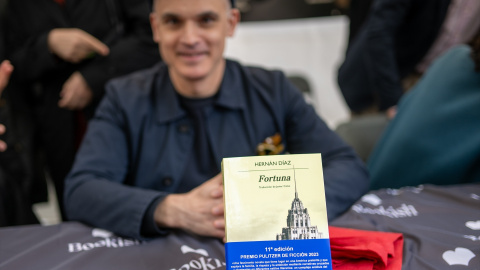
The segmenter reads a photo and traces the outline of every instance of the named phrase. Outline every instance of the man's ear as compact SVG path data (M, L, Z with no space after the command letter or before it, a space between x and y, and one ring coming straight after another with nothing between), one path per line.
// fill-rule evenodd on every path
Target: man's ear
M158 32L158 18L155 13L151 12L149 17L150 21L151 29L152 29L153 39L156 43L160 43L160 38Z
M238 9L233 8L228 12L230 12L230 16L228 18L228 24L227 35L228 37L232 37L234 35L236 27L240 20L240 13Z

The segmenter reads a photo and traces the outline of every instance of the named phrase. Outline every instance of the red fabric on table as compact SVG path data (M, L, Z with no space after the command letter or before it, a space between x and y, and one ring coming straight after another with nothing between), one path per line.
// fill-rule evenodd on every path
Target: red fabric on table
M333 269L338 270L362 269L389 270L400 270L402 266L403 244L403 235L399 233L382 232L351 229L330 226L329 231L332 260Z

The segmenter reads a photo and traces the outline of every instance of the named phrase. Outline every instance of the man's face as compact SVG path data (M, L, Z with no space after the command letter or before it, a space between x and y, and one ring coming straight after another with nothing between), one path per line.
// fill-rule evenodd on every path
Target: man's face
M154 38L159 45L160 51L163 59L169 67L170 75L176 79L191 81L206 79L223 74L224 61L223 56L226 37L232 36L239 18L238 10L230 8L227 0L156 0L153 11L150 17Z

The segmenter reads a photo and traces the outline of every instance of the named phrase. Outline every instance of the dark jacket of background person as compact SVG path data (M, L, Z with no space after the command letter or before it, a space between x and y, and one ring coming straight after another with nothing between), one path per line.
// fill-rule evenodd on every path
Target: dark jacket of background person
M32 168L30 167L31 161L29 154L30 146L25 140L25 136L20 136L19 131L24 129L23 124L16 121L12 113L12 109L8 101L8 90L0 89L1 96L0 103L0 123L6 126L6 133L0 135L0 140L3 140L7 145L6 151L0 153L0 227L7 226L12 226L39 223L32 210L32 203L29 192L32 187ZM0 0L0 61L5 60L3 21L5 14L5 10L6 0Z
M15 68L12 80L14 91L12 101L16 111L32 118L36 141L34 145L40 145L44 149L49 173L55 183L60 205L62 207L63 181L71 167L81 131L81 125L77 125L77 112L58 108L59 94L65 81L76 71L80 72L93 92L93 100L83 111L87 118L92 115L96 106L103 95L105 82L114 77L128 73L138 69L148 67L159 61L158 46L152 41L149 20L149 8L146 0L67 0L64 8L52 0L12 0L7 7L6 36L7 55ZM109 46L110 52L106 57L94 56L77 64L68 63L50 53L47 42L48 32L55 28L79 28L91 34Z
M373 4L368 18L352 42L346 55L345 60L338 72L338 82L343 95L351 111L358 113L373 107L381 111L397 104L404 91L401 80L414 71L415 67L421 60L435 40L438 34L447 12L451 0L375 0Z
M172 193L186 192L207 180L185 169L195 146L194 119L181 107L179 97L169 78L167 66L160 64L154 68L111 81L107 86L107 93L90 124L73 168L66 181L65 200L68 217L94 226L104 228L123 235L138 238L142 237L141 229L147 210L155 201ZM322 153L328 218L332 219L344 212L364 193L369 181L366 169L351 147L342 141L318 116L313 108L306 103L301 93L286 78L281 72L271 72L263 69L244 67L234 61L227 61L221 86L205 123L213 155L212 160L205 157L208 163L216 167L210 178L221 172L221 158L257 155L257 145L276 133L280 134L286 151L293 154L304 153Z
M370 9L374 0L350 0L347 14L349 19L349 30L348 34L349 34L348 38L347 51L355 37L360 30L364 23L370 11Z
M12 226L39 223L32 210L32 201L30 197L30 192L32 188L32 170L29 166L31 162L28 152L28 148L23 137L18 135L19 128L19 124L15 122L9 105L3 97L0 101L0 123L4 124L7 128L6 133L0 136L0 138L7 143L8 147L6 151L0 153L0 227L7 226Z
M474 70L475 66L471 56L471 48L465 45L460 45L452 49L435 61L419 83L408 93L401 100L398 107L398 113L388 126L375 148L368 163L371 175L371 189L388 188L398 188L406 186L415 186L426 183L444 185L472 182L480 182L480 73ZM476 53L477 61L480 62L480 38Z

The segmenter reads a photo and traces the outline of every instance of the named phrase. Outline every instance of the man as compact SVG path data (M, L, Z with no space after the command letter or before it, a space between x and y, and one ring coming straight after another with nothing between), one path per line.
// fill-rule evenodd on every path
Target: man
M319 152L323 154L328 214L331 219L344 211L365 192L368 186L366 170L351 148L341 141L316 114L313 108L305 103L302 94L291 85L282 73L244 67L237 63L223 58L226 37L232 36L239 19L239 11L227 0L155 0L150 18L154 39L158 44L164 62L151 69L111 81L107 86L106 95L89 126L88 131L73 168L66 181L65 203L69 218L107 229L123 235L138 238L161 235L171 229L181 229L198 235L224 238L224 232L222 179L220 173L221 159L226 157L255 155L257 146L270 136L279 133L286 151L293 153L306 153Z

